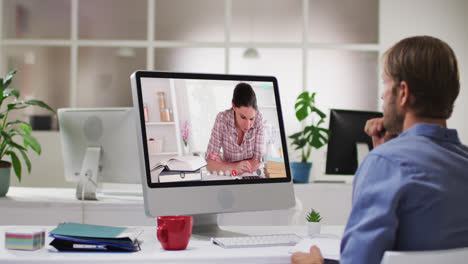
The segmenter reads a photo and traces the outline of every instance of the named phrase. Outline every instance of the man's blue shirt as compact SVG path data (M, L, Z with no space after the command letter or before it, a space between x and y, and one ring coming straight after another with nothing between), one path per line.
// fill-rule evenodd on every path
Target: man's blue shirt
M341 263L366 264L366 263L379 264L385 250L394 250L403 251L444 249L468 246L468 147L461 144L456 131L433 124L416 124L397 137L373 149L367 156L356 172L353 191L352 210L346 227L341 246Z

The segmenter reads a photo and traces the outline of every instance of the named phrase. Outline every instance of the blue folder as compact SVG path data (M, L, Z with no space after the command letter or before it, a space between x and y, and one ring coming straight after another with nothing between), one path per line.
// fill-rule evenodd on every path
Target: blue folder
M62 223L49 233L49 236L55 239L49 244L53 246L58 250L63 251L140 251L140 242L137 238L142 229L119 227L81 224L75 223Z

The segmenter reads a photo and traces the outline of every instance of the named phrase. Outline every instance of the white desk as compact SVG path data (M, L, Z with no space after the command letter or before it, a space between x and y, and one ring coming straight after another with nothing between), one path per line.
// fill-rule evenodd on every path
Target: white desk
M163 250L156 237L156 227L144 227L144 233L140 236L144 241L141 247L142 251L131 253L82 253L58 252L52 247L48 245L52 239L47 236L45 248L34 251L29 251L7 250L4 245L4 232L13 226L0 226L0 263L110 263L114 264L123 263L226 263L266 263L270 264L281 263L290 263L290 255L289 251L292 247L270 247L254 248L232 249L224 249L218 246L212 244L208 241L203 241L192 238L186 250L180 251L167 251ZM251 234L264 234L297 233L298 235L305 236L306 230L306 226L274 226L238 227L231 226L223 228L231 231L240 232ZM333 234L341 237L343 232L344 226L322 226L322 234ZM49 231L55 227L49 226L45 229Z
M145 215L142 197L107 197L99 201L78 201L75 197L75 188L42 188L20 187L11 187L6 197L0 198L0 225L55 225L63 221L82 222L92 224L104 224L122 226L154 226L155 220ZM351 208L351 196L352 186L341 184L294 184L297 201L303 204L298 204L298 208L260 212L245 212L220 215L218 222L222 225L241 225L245 226L262 225L300 225L305 224L305 215L312 208L319 210L324 217L323 223L333 225L345 225Z
M146 216L144 210L143 197L119 196L107 196L103 197L98 201L80 201L75 198L75 189L67 188L37 188L11 187L6 197L0 198L0 225L56 225L61 222L75 222L102 225L127 226L155 226L155 219ZM227 214L220 215L218 220L221 225L289 225L293 224L290 219L294 217L298 213L294 209L277 210L262 212L251 212ZM302 219L305 225L305 218Z
M154 219L146 216L144 210L144 205L142 196L139 197L123 196L104 197L98 201L80 201L75 198L75 189L69 188L33 188L11 187L6 197L0 198L0 206L2 214L0 218L0 225L55 225L63 221L106 225L127 226L151 226L155 223Z

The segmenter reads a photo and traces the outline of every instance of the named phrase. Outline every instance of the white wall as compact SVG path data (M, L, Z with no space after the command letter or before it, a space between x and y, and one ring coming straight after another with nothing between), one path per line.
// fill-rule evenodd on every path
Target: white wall
M468 35L466 29L468 22L468 1L464 0L446 0L442 1L438 0L381 0L380 13L380 39L382 50L386 50L397 41L408 36L421 35L429 35L440 38L448 43L453 49L457 57L460 69L461 89L459 96L455 104L454 112L448 123L449 127L458 129L459 135L462 142L468 144L468 122L466 122L466 114L468 111L468 92L467 88L468 76L468 54L467 50L468 42Z

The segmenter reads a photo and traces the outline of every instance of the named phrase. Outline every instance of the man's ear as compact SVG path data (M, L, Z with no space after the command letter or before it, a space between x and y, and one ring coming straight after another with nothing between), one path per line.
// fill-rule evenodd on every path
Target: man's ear
M234 103L232 103L232 108L235 109L235 107L236 107Z
M397 95L398 103L401 107L404 107L409 105L410 103L410 99L411 93L410 95L409 87L406 81L401 81L400 84Z

